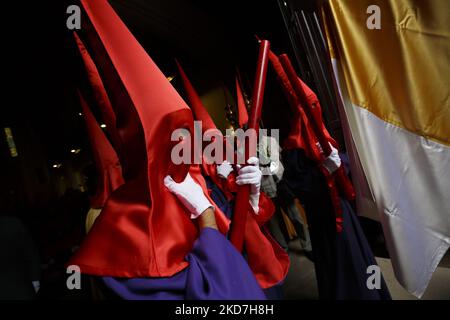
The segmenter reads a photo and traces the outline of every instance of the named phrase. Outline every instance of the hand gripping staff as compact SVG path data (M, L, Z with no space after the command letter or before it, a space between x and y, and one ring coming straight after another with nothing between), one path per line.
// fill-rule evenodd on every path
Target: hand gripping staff
M261 115L264 92L268 63L268 59L270 44L266 39L259 42L259 54L252 96L252 101L248 125L248 129L254 129L258 133ZM250 185L240 185L238 188L235 205L231 228L230 240L238 251L242 251L244 235L246 220L249 208L249 203ZM250 150L247 142L245 145L245 158L246 162L251 156L256 156L256 150Z
M318 118L314 114L311 106L308 102L306 95L298 79L294 69L287 55L283 54L278 57L289 79L302 107L305 112L306 116L310 119L313 130L321 146L325 157L328 157L332 151L321 125ZM336 172L331 175L324 171L328 183L330 187L331 196L336 210L336 222L338 231L342 231L342 209L340 209L339 195L336 189L337 185L347 199L352 201L355 197L355 193L352 185L345 173L342 165Z

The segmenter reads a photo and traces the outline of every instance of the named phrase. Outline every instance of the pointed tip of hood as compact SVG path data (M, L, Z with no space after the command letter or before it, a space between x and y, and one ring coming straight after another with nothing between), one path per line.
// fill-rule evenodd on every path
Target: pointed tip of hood
M202 121L202 125L203 131L210 129L216 129L216 126L202 102L198 94L192 85L192 84L188 78L181 65L177 59L175 59L180 76L188 101L188 103L192 110L195 116L196 120Z

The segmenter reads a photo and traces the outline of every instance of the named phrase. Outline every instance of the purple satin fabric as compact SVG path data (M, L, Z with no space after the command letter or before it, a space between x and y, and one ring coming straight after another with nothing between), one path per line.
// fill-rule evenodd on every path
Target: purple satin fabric
M189 263L188 267L182 271L170 277L160 278L124 278L102 277L104 284L121 298L131 300L237 300L266 300L265 295L257 282L246 261L242 256L220 232L211 228L204 228L197 239L191 252L186 258Z

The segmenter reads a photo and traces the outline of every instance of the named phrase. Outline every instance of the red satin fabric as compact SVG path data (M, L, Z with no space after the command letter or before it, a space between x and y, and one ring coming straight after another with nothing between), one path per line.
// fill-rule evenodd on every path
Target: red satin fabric
M106 129L110 136L112 141L115 148L119 148L120 144L120 140L119 135L116 128L116 117L113 110L112 106L100 76L94 62L88 52L85 46L75 31L74 33L74 37L84 64L90 86L93 88L94 97L102 116L102 119L106 125Z
M274 70L277 75L277 79L279 82L287 100L292 112L292 116L289 121L290 127L290 132L288 136L282 143L282 148L288 150L300 148L306 150L307 145L303 138L302 130L303 116L304 112L299 106L299 102L292 87L288 78L277 56L271 51L269 53L269 60Z
M247 125L249 119L247 110L245 102L240 85L239 80L237 75L235 80L236 86L236 95L237 101L238 117L238 121L240 128L242 128L246 125Z
M254 214L252 207L248 205L248 217L247 215L244 237L244 246L248 263L258 282L262 288L269 288L279 283L284 280L288 272L290 264L290 260L288 255L272 237L264 225L270 220L274 213L275 207L271 199L262 192L259 201L259 210L258 215Z
M178 128L186 128L192 131L192 113L164 76L127 29L105 0L90 1L82 0L81 4L86 13L84 23L88 26L82 30L92 50L91 55L103 82L116 117L116 127L120 140L121 149L119 155L124 171L125 183L111 194L95 224L79 249L68 263L78 265L83 273L102 276L129 277L168 277L188 266L185 258L198 236L198 230L194 222L189 219L189 214L176 197L165 188L163 180L167 173L183 176L188 170L194 180L198 182L207 195L206 185L198 166L171 166L170 151L175 142L169 143L172 131ZM251 266L263 287L268 287L282 280L287 272L289 261L286 253L265 234L254 219L249 219L246 245ZM216 207L215 215L220 232L228 233L229 220ZM270 210L270 206L261 198L261 217L270 217L264 210Z
M75 264L79 266L83 273L104 276L127 277L163 277L170 276L183 269L188 265L184 258L191 250L194 242L198 236L198 229L185 210L180 211L181 205L175 195L168 194L162 182L158 189L153 189L152 195L166 202L159 205L160 211L156 211L155 206L150 204L148 193L144 186L147 182L144 174L133 180L128 182L114 192L106 204L96 222L80 248L71 259L70 264ZM217 207L215 211L220 231L226 234L228 221ZM192 166L190 172L193 178L205 191L206 185L197 166Z
M178 61L176 62L182 82L187 98L189 104L195 116L195 120L202 121L202 128L203 132L209 129L217 129L214 123L202 102L198 94L192 85L184 71Z
M82 0L81 3L86 13L84 21L87 26L83 31L92 49L91 55L101 75L117 120L116 126L121 142L120 161L123 167L125 183L111 194L94 226L69 263L78 265L83 273L102 276L129 277L165 277L173 275L187 266L185 259L198 235L197 225L189 218L189 213L177 198L164 187L163 180L167 174L183 176L189 171L193 179L199 183L206 194L207 188L198 166L171 166L170 152L175 142L170 143L173 130L180 128L186 128L192 132L193 118L190 110L165 77L138 43L107 2L103 0L90 1ZM224 234L228 232L229 220L216 208L215 213L219 231Z
M289 256L272 237L265 227L260 227L256 221L254 214L249 211L245 226L244 241L244 246L249 266L256 278L258 282L263 289L269 288L279 283L285 279L289 269L290 263Z
M261 192L259 200L259 210L257 216L254 212L250 204L247 205L247 216L244 235L244 246L249 266L262 288L269 288L281 282L286 276L289 269L290 261L288 255L271 236L266 230L264 226L267 221L272 217L275 211L275 207L271 199ZM209 170L207 173L224 194L234 196L230 193L238 189L235 182L234 173L232 178L226 179L218 177L214 170ZM213 165L204 165L203 168L215 167L214 163Z
M93 154L98 176L97 188L95 194L90 200L92 208L102 208L113 191L120 187L124 182L120 163L116 153L91 112L87 104L81 94L79 92L79 97L85 120L87 129L91 144Z

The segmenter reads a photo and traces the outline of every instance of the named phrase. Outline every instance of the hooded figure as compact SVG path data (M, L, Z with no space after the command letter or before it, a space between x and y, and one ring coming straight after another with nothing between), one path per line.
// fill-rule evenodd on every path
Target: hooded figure
M248 206L248 215L244 237L244 246L247 259L249 265L262 288L269 288L282 282L286 275L289 268L289 258L287 254L270 235L263 226L269 220L273 214L275 209L273 203L263 192L259 192L261 177L259 177L257 190L250 194L250 202ZM208 164L204 162L201 164L203 174L213 182L227 198L230 202L235 196L237 185L243 180L238 176L242 173L239 170L237 176L230 164L224 161L222 164ZM209 124L209 128L216 128L199 97L178 61L177 64L187 98L196 116L196 120L200 120ZM240 122L245 122L245 114L242 109ZM243 100L242 94L238 93L238 100Z
M111 132L116 132L117 152L122 167L124 183L110 194L103 206L102 212L84 241L69 263L80 267L83 273L100 277L112 293L126 299L263 299L264 295L244 259L223 236L228 231L229 221L221 211L213 205L199 167L186 164L176 165L171 160L171 149L180 141L171 141L173 130L183 128L192 132L193 124L192 112L131 34L107 2L103 0L91 1L81 0L85 16L80 37L85 39L91 54L84 50L84 61L92 61L90 83L95 78L95 96L109 101L115 118ZM197 218L201 221L200 230L192 219ZM205 225L205 215L213 222ZM81 38L77 38L78 44L82 45Z
M337 143L329 134L322 120L320 103L315 93L300 79L296 76L289 79L287 72L277 56L271 52L270 59L293 113L293 118L297 122L291 122L291 133L285 142L284 147L285 173L282 181L283 187L296 196L304 205L310 230L313 254L320 299L353 299L376 300L390 300L390 294L382 277L380 289L375 290L367 289L367 267L377 264L357 218L351 206L345 198L350 192L341 191L343 197L333 197L327 175L337 171L342 164L336 149ZM330 144L332 151L331 155L325 158L312 121L317 122L317 126ZM305 101L309 106L302 106L293 86L300 85L305 95ZM336 227L337 220L335 215L337 206L340 213L341 233ZM310 119L302 109L306 107L311 107ZM292 84L291 80L299 82Z
M239 82L239 78L237 75L235 80L236 90L236 96L238 112L238 120L239 126L240 128L244 128L247 124L249 119L247 110L244 97L242 92L240 83Z
M106 130L110 135L114 148L118 149L120 146L120 139L116 127L116 117L110 101L96 66L83 43L76 32L73 33L86 72L89 84L93 90L94 98L102 117L102 121L106 124Z
M80 248L69 263L78 265L84 272L94 275L105 275L121 277L161 277L170 276L185 268L188 264L185 258L198 236L198 230L191 221L185 207L164 185L164 179L167 174L172 175L176 181L182 181L188 172L206 190L206 186L198 168L187 165L174 165L170 157L172 148L176 142L171 142L171 133L177 128L186 128L192 132L193 118L190 110L165 77L134 38L106 1L81 1L83 8L86 12L82 33L92 49L91 56L97 67L116 117L116 126L121 146L118 153L123 172L125 183L111 194L103 209L102 213ZM229 221L220 211L215 210L216 218L219 229L222 233L227 233Z
M95 195L91 199L91 206L86 218L86 233L88 233L101 211L111 193L124 183L121 166L116 152L97 122L85 100L79 91L78 93L91 144L95 164L99 178ZM93 90L94 96L94 100L100 111L104 123L116 149L120 148L120 139L116 127L116 118L109 99L100 76L94 62L88 52L78 35L74 32L74 36L87 76L89 84Z
M88 213L86 221L86 231L89 231L112 192L122 185L124 182L120 163L116 153L102 130L95 119L82 95L79 91L78 93L91 145L98 177L98 180L95 193L90 200L90 206L91 208Z

